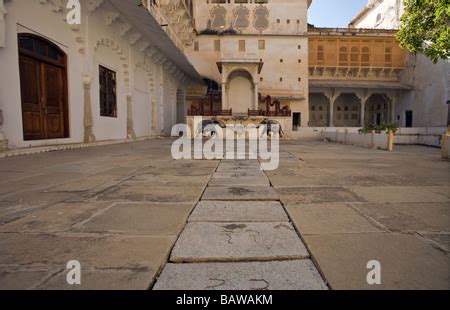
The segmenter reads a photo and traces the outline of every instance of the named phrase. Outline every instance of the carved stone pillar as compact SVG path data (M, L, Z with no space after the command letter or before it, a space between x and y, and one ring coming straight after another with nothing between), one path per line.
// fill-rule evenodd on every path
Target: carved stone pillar
M401 95L400 91L395 91L393 92L387 93L387 97L389 101L389 116L388 118L390 122L396 122L395 117L395 106L400 100Z
M364 91L355 92L355 94L359 99L361 103L360 118L360 123L361 127L364 127L365 123L365 110L366 104L368 100L372 94L369 90L362 90Z
M330 105L330 114L329 127L334 127L334 104L337 99L340 95L340 92L334 89L332 89L324 92L324 95L329 99Z
M93 120L91 106L91 84L92 80L89 76L85 76L83 79L84 101L84 142L86 143L90 143L95 141L96 139L93 133Z
M136 139L136 136L134 130L133 118L132 111L132 94L130 93L128 93L126 97L127 105L127 139Z
M253 106L253 110L258 110L258 106L259 106L258 102L259 100L258 96L259 90L258 83L254 83L254 89Z
M227 85L226 83L222 83L222 110L228 110L229 108L229 106L227 100Z

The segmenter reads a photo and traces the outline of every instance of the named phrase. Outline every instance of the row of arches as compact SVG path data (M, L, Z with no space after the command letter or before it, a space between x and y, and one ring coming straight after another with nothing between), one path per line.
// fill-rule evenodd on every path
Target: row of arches
M309 97L309 125L313 127L328 127L332 126L341 127L359 127L367 125L386 123L392 121L391 112L391 104L387 96L383 94L373 94L364 102L354 93L344 93L339 95L335 100L333 105L333 109L331 112L331 103L328 97L323 93L311 93Z

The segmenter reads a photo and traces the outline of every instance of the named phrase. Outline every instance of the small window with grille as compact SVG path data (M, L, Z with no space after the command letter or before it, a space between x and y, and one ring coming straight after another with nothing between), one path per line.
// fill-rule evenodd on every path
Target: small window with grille
M99 74L100 96L100 114L102 117L106 117L117 118L117 103L116 80L116 73L108 68L99 65Z

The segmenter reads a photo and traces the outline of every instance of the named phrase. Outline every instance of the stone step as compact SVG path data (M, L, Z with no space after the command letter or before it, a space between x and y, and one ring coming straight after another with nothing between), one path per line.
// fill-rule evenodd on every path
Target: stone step
M272 223L252 223L246 222L224 223L191 222L186 225L173 250L170 260L175 263L194 262L221 262L244 261L259 261L301 259L310 257L307 250L291 224L284 222Z
M263 290L326 290L328 289L311 260L293 260L291 261L259 262L223 263L205 263L183 264L168 264L165 268L154 286L154 290Z
M210 187L206 188L201 200L235 200L266 201L275 201L279 200L278 195L272 187L258 186L225 186L223 187Z
M189 219L190 222L290 222L281 204L276 201L261 201L257 202L247 201L200 201Z

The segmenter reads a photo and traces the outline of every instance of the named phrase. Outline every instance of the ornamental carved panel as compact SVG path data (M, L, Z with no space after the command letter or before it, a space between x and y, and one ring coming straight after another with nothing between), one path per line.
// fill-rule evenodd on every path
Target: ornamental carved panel
M250 22L249 18L250 14L250 10L245 6L241 4L241 5L234 9L234 28L239 30L240 31L244 30L249 27Z
M218 5L211 9L211 28L215 30L225 29L226 25L226 16L227 12L225 8L222 6Z
M254 28L261 32L265 30L269 27L270 23L269 18L269 11L266 6L260 5L256 7L253 13L254 15Z

